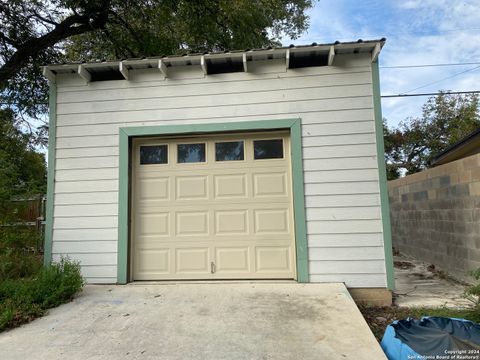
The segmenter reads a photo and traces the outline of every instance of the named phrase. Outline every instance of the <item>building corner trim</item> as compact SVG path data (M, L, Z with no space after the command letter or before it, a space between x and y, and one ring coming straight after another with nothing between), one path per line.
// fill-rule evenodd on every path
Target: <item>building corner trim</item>
M378 60L377 60L372 63L373 98L374 107L375 125L377 155L379 176L380 194L383 232L386 274L387 278L387 288L394 291L395 285L393 259L392 240L389 207L388 191L386 173L386 169L384 152L383 121L381 107L380 84Z
M44 265L49 265L52 260L53 228L54 199L55 179L55 162L56 156L55 152L56 146L56 118L57 96L57 88L55 83L50 82L49 87L49 132L48 155L47 182L46 222L45 223L44 246Z

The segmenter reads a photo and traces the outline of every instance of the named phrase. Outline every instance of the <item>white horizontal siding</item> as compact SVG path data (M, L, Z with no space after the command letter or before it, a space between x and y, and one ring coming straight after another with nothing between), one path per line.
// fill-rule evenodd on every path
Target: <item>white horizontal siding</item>
M306 171L339 170L348 169L376 169L378 165L376 157L353 157L349 158L343 158L321 159L305 159L303 162L305 172Z
M359 181L355 182L346 182L314 183L305 183L305 195L333 195L356 194L374 194L378 192L379 183L376 181Z
M372 89L371 84L362 84L362 85L319 87L286 89L279 91L250 91L242 93L220 93L213 96L207 93L195 96L178 96L160 97L154 97L108 101L97 101L66 103L62 103L59 107L60 112L57 115L74 114L116 112L123 111L128 112L140 109L157 109L161 110L170 109L197 109L215 107L215 108L242 105L246 103L251 105L256 104L291 102L300 102L319 99L328 100L336 100L342 98L351 98L371 96Z
M377 260L367 260L363 259L355 260L328 260L316 261L310 259L309 264L310 273L313 274L380 274L385 272L385 263L383 259Z
M380 194L349 194L347 195L311 195L306 197L306 208L332 208L341 207L364 206L380 206Z
M347 169L345 170L321 171L305 171L304 176L305 183L327 183L344 182L367 181L378 181L378 169Z
M349 220L372 219L380 219L381 217L380 209L376 206L365 207L357 206L350 206L352 207L329 208L307 208L306 215L307 221L330 220Z
M362 246L371 247L375 246L378 247L382 247L383 241L382 235L379 231L375 233L349 233L327 234L310 234L308 237L308 243L310 248L343 247L355 247Z
M355 261L360 260L383 260L384 256L384 253L382 248L376 246L374 247L355 247L317 248L311 248L309 254L310 260L315 261L332 261L336 260L341 261L351 260Z
M101 283L99 282L108 283L115 283L117 279L117 268L116 264L114 265L82 265L81 271L82 275L86 278L88 282L95 283Z
M86 148L75 148L57 149L56 154L56 159L78 158L112 156L118 156L119 152L118 150L118 146L113 146L90 147Z
M84 229L80 232L78 228L74 229L58 229L54 231L53 238L53 243L61 242L65 241L74 242L93 242L90 246L94 247L97 241L118 241L118 229L114 228L94 229Z
M84 205L76 204L74 205L57 205L54 210L54 216L58 218L63 217L77 218L78 217L84 217L117 216L118 214L118 204L88 204Z
M114 168L118 169L118 156L106 156L104 157L99 157L77 158L57 159L56 168L58 170L83 169L97 169Z
M54 200L56 205L65 205L88 204L118 204L118 192L87 192L85 193L68 193L56 194Z
M307 234L323 234L352 233L356 234L363 233L373 233L378 232L382 225L380 220L367 219L357 220L350 219L348 220L331 220L309 221L307 224Z
M347 56L337 55L333 67L315 67L285 71L280 61L259 64L248 73L221 74L206 77L196 68L187 73L176 70L166 79L157 71L133 71L131 81L112 81L83 84L78 78L65 76L58 79L58 90L53 254L57 257L65 253L82 262L82 272L90 282L108 283L116 281L116 255L118 200L118 156L119 128L131 126L196 124L298 118L302 118L302 135L308 240L310 255L310 281L340 281L354 287L385 286L385 273L373 106L370 58L365 55Z
M65 92L60 90L58 94L58 104L70 104L94 102L104 102L131 101L143 99L170 99L186 97L218 96L227 94L232 95L240 95L246 93L260 94L267 92L271 93L295 90L302 90L311 88L338 91L343 87L361 87L372 83L369 68L363 68L359 71L324 75L314 74L310 76L290 77L288 82L283 81L274 75L260 77L252 81L222 82L220 89L217 82L209 82L199 83L193 86L189 82L180 86L163 81L154 83L147 83L142 86L124 88L102 89L86 91L80 99L77 95L79 91L71 91Z
M308 147L304 147L303 152L303 159L329 159L342 157L371 156L376 156L376 146L373 142L372 144L362 144L342 145L322 146Z
M52 253L57 254L66 254L73 253L77 254L84 253L117 253L117 240L110 240L102 241L96 240L94 244L90 241L54 241L52 249Z
M61 257L68 256L71 260L80 262L84 266L94 266L99 264L108 265L117 265L117 252L105 253L96 252L92 253L74 253L70 251L67 253L53 253L52 257L54 261L58 261Z
M91 169L60 169L56 170L56 181L71 181L94 180L114 180L118 179L118 168L95 168L95 170Z
M67 218L61 217L54 217L53 229L96 229L113 228L117 228L118 224L118 220L117 216L105 216L101 217L71 217Z
M62 181L57 183L55 187L55 193L75 193L98 192L114 192L118 191L118 180L80 180L76 181Z
M300 114L314 112L330 111L352 109L373 109L373 105L371 96L366 96L362 97L355 97L335 99L314 99L292 102L266 103L256 104L242 104L217 107L213 106L201 108L175 109L158 109L154 108L142 110L138 109L130 111L108 112L93 112L78 114L70 114L58 115L59 137L64 137L62 126L77 124L78 125L93 125L98 123L100 116L102 123L116 123L125 126L126 124L149 125L160 122L171 124L175 121L179 124L187 124L192 122L192 119L210 119L209 122L220 121L226 121L226 118L233 116L237 118L236 121L242 121L246 117L255 117L268 115L285 117L285 114ZM63 105L58 105L59 110Z

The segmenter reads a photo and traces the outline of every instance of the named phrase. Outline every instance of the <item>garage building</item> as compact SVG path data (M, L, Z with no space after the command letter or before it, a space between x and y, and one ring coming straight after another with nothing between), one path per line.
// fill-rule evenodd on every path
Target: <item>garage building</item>
M391 241L383 150L383 139L378 68L378 55L385 42L376 40L177 56L45 66L43 70L50 83L50 132L45 261L57 260L63 255L80 261L83 274L90 283L124 283L143 280L178 280L279 279L303 282L343 282L358 293L387 294L393 287Z

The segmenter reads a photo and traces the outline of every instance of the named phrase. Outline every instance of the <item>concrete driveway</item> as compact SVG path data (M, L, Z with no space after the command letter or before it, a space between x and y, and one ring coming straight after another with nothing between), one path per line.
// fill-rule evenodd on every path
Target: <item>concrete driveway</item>
M251 283L233 283L178 283L152 284L138 283L125 286L87 286L82 294L73 302L51 310L48 315L22 327L0 334L0 359L49 359L222 359L366 359L371 360L386 358L343 284Z

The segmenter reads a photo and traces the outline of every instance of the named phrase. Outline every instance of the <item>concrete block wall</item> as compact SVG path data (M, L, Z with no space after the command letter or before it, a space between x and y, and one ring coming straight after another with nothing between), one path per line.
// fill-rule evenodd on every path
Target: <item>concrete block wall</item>
M402 252L413 256L420 260L434 264L441 269L460 279L469 280L467 272L480 267L480 153L465 158L392 181L388 183L393 246Z

